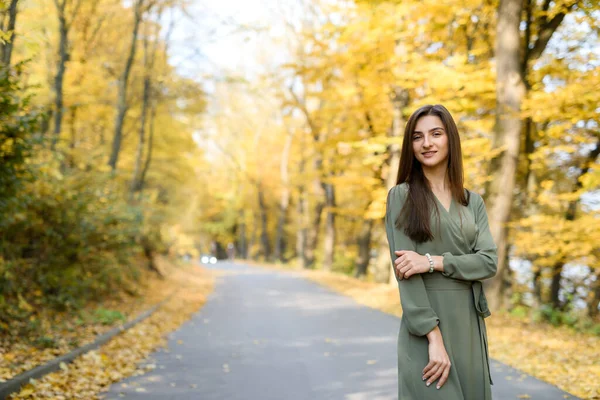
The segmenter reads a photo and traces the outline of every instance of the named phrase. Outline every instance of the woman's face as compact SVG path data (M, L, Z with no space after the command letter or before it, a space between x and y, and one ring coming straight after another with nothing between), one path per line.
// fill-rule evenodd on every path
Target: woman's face
M426 168L434 168L447 162L448 156L448 136L441 120L438 116L432 115L428 115L420 118L417 122L413 133L413 138L412 142L414 154L418 161Z

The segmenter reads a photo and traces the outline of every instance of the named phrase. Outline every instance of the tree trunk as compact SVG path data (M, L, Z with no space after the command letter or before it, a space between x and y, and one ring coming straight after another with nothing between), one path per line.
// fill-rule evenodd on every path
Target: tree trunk
M302 268L306 269L311 268L307 255L308 231L309 222L307 192L306 187L304 183L300 183L298 187L298 202L297 206L298 222L296 245L296 252ZM306 164L307 161L304 148L306 144L305 136L301 135L301 156L298 171L298 175L302 181L305 174Z
M298 222L296 242L296 252L302 268L309 268L306 257L307 230L308 222L306 192L305 186L302 182L298 187L298 199L297 208ZM298 176L303 179L306 164L306 160L304 150L304 136L302 136L301 150L301 158L299 163Z
M312 214L312 221L309 222L307 194L303 185L300 192L304 194L299 201L303 202L299 207L302 224L301 228L305 232L299 232L297 246L301 246L302 254L302 264L303 268L313 268L315 261L315 255L319 232L322 212L324 205L324 200L325 195L321 178L321 173L323 156L318 149L314 159L314 171L317 176L313 181L314 195L315 201ZM291 88L289 93L293 98L297 107L304 115L306 120L306 124L310 131L314 145L318 146L325 138L320 128L313 118L307 106L305 97L300 98ZM305 165L305 158L302 154L301 169L303 172ZM322 109L324 103L321 99L318 110ZM302 144L304 146L304 135ZM321 82L324 86L326 82Z
M389 158L388 171L385 182L388 192L397 182L397 176L400 160L401 149L400 138L402 138L405 121L402 114L402 109L408 105L409 99L409 92L402 88L395 88L392 94L393 112L393 116L391 132L391 137L397 139L397 143L390 145L389 150ZM375 265L374 277L376 282L383 283L387 282L396 285L396 281L395 276L389 255L389 245L386 237L383 233L379 238L377 257ZM381 227L383 227L383 220L380 220Z
M589 298L587 306L588 310L588 315L595 321L600 312L599 310L600 302L600 268L596 265L596 278L591 288L591 292Z
M153 246L149 239L143 234L141 241L142 246L147 262L147 268L155 273L162 279L164 279L164 276L160 270L157 266L155 262L154 251Z
M568 260L563 256L554 266L552 272L552 277L550 291L550 303L552 304L553 308L560 309L564 308L564 304L562 304L559 298L559 294L561 287L560 282L563 268ZM590 164L592 164L600 154L600 139L598 139L595 148L591 150L587 157L585 159L575 180L573 192L576 192L582 188L582 182L581 178L585 176L590 170ZM580 199L576 199L569 202L569 204L565 216L565 221L574 221L576 217L576 213L579 205Z
M115 127L110 158L108 164L114 172L117 168L117 164L121 146L123 126L128 107L127 102L127 89L130 72L133 64L137 46L137 40L139 28L142 18L142 9L144 0L137 0L135 4L134 17L134 24L132 34L132 40L127 60L122 74L119 80L117 105L116 110Z
M41 136L46 136L50 133L51 127L51 123L54 113L53 104L48 104L45 108L44 106L45 112L40 125L40 130Z
M66 167L73 168L75 167L76 160L75 159L74 149L76 148L77 140L77 135L76 122L78 107L74 105L70 109L70 116L69 129L70 133L69 144L69 148L70 152L66 155L65 159L61 164L61 170L66 170Z
M308 233L307 230L308 221L306 198L306 193L304 185L299 185L298 192L299 192L298 197L297 209L299 225L297 230L296 247L297 256L299 259L302 268L309 268L306 256L306 246Z
M150 52L148 48L149 46L148 33L145 32L143 40L143 47L144 51L143 55L144 75L142 102L142 110L140 118L139 138L137 147L135 165L130 190L130 200L133 200L135 193L141 191L149 163L152 147L153 132L154 126L157 99L151 100L152 95L156 96L156 90L153 94L153 86L152 77L154 69L154 63L159 43L160 25L157 25L153 46ZM144 165L143 157L146 138L146 123L148 110L152 101L151 119L152 129L152 138L149 138L147 165ZM165 42L165 54L167 54L168 39L172 28L170 25ZM157 20L160 20L162 13L162 8L157 15Z
M147 35L144 35L144 53L143 57L144 69L144 76L142 102L142 109L140 117L140 123L134 170L130 187L130 201L132 201L136 192L140 190L141 184L141 174L146 136L146 122L149 105L151 86L151 75L148 53L148 42Z
M279 211L279 216L277 224L277 228L275 241L274 258L276 260L283 263L286 262L285 252L287 247L288 242L286 239L285 230L285 226L287 221L288 209L288 205L280 204ZM283 198L285 196L289 197L289 190L284 189L284 191L288 191L287 195L281 194ZM282 200L282 202L284 201L282 197Z
M542 267L538 266L538 267L534 269L532 281L533 286L533 290L534 308L539 308L543 304L542 293L542 284L541 279Z
M521 185L523 196L522 200L524 213L527 215L533 215L535 212L535 203L530 201L534 196L536 188L535 175L531 170L531 165L532 163L531 156L535 150L535 125L530 117L525 120L525 138L523 159L525 163L525 171Z
M535 201L531 201L536 197L537 182L536 175L531 170L531 159L530 155L534 152L535 145L534 133L536 126L529 117L526 124L525 157L526 167L525 178L522 185L524 189L523 209L525 210L525 215L530 216L536 214L537 205ZM543 304L542 291L543 282L541 278L543 270L543 266L535 265L535 258L532 262L532 269L533 275L532 279L534 308L538 308Z
M327 209L325 230L324 247L324 254L323 269L327 271L331 271L333 267L336 235L335 228L335 212L334 210L336 205L335 196L335 187L331 184L323 184L323 188L325 192L326 205Z
M491 231L498 249L498 272L489 285L490 301L492 308L500 308L502 301L506 265L505 261L508 243L506 225L509 221L515 181L522 125L520 114L521 104L525 94L525 87L521 73L520 45L521 41L519 29L523 4L523 0L501 0L498 12L496 47L497 65L496 92L497 101L496 110L495 133L493 143L493 149L504 147L503 151L492 160L490 171L492 178L487 197Z
M488 211L490 219L490 229L498 248L498 273L487 285L489 294L488 298L492 309L501 307L503 303L508 254L507 224L510 219L510 212L516 180L516 174L522 125L520 115L521 105L527 90L527 74L529 63L541 56L553 34L560 25L567 13L571 11L577 2L573 2L567 6L559 5L560 11L554 13L546 11L539 19L536 42L522 49L520 33L521 18L523 7L523 0L501 0L499 6L496 33L496 68L497 72L496 83L496 122L492 150L505 149L491 161L488 173L493 178L486 188ZM532 10L528 9L525 22L525 43L530 42ZM535 3L527 1L527 7L533 7ZM553 14L552 19L548 20L546 14ZM549 7L550 1L544 3Z
M271 256L271 248L268 235L268 211L262 187L262 183L259 182L258 186L257 186L260 215L261 230L260 237L261 244L263 257L265 261L270 260Z
M315 263L316 255L316 250L321 224L322 213L325 206L324 197L324 189L320 177L316 177L313 182L314 194L315 201L312 211L312 217L311 222L307 230L307 241L305 249L306 268L313 268ZM322 162L319 154L318 158L315 162L315 172L320 173Z
M240 253L241 258L246 259L248 258L248 254L247 231L246 227L245 218L245 211L242 209L240 212L240 222L238 230L238 246Z
M255 244L257 240L257 233L258 227L256 215L253 212L252 217L251 231L248 250L249 254L249 258L256 260L258 255L258 252L253 251Z
M561 274L564 264L561 259L553 266L552 271L552 276L550 290L550 301L553 308L557 309L561 309L561 303L559 298Z
M146 180L146 176L151 164L153 152L153 142L155 129L156 111L156 105L153 100L151 107L149 126L148 144L146 154L146 158L140 176L138 184L138 192L141 197L143 190Z
M70 137L69 148L72 150L76 148L77 138L76 120L78 107L76 106L72 106L70 110L71 117L70 120L70 133L71 133Z
M133 200L135 193L139 191L142 185L141 182L142 177L141 174L143 162L143 156L146 138L146 121L148 108L150 85L150 77L146 76L144 79L143 89L142 106L142 111L140 117L140 124L138 138L138 144L136 154L134 170L130 187L130 201Z
M55 148L60 135L63 115L63 89L64 77L66 69L66 63L69 59L68 48L68 34L69 28L66 18L65 11L67 0L63 0L61 4L58 0L54 0L57 8L59 24L59 50L57 68L54 87L55 95L55 104L54 127L53 136L51 144L51 149Z
M358 255L355 264L355 271L354 276L358 278L359 277L366 276L370 258L370 250L371 234L374 220L370 219L363 219L360 231L357 239L358 251Z
M8 10L9 18L8 23L6 29L2 28L6 32L12 32L10 40L6 43L0 43L0 54L2 62L4 66L9 67L11 63L12 52L16 36L15 30L17 11L17 6L18 0L11 0Z
M275 241L275 252L274 256L276 260L284 262L285 242L285 226L287 219L290 198L289 181L289 155L293 139L293 133L288 133L282 154L280 169L280 173L283 186L281 196L279 208L279 216L277 225L277 229Z
M148 142L146 159L139 178L138 185L138 192L141 197L146 180L146 176L151 164L153 152L153 148L156 116L159 99L158 96L159 89L152 90L153 88L151 77L151 73L149 73L148 94L149 98L148 102L151 109L150 114ZM149 70L153 71L154 63L157 52L157 48L159 43L159 35L161 27L158 24L154 46L150 60ZM164 54L167 55L170 38L174 25L174 21L171 21L165 37ZM162 14L163 9L161 8L158 14L158 20Z

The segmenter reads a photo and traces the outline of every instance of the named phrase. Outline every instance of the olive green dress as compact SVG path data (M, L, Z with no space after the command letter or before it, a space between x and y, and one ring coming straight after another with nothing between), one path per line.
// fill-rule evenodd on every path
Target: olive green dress
M401 303L403 311L398 339L398 378L399 400L490 400L492 383L489 365L487 339L484 318L490 315L482 286L481 280L494 276L497 268L497 257L496 246L490 233L485 205L480 195L470 192L469 206L464 206L453 200L448 211L436 198L435 203L439 211L439 233L437 213L433 209L430 222L435 240L418 244L406 236L403 230L395 227L395 222L406 199L408 188L407 184L403 183L392 188L388 194L385 222L392 261L397 258L393 251L410 250L422 255L443 256L444 272L423 273L398 281ZM436 389L437 381L428 387L422 379L422 371L429 361L427 333L439 324L445 347L451 362L449 378L441 389Z

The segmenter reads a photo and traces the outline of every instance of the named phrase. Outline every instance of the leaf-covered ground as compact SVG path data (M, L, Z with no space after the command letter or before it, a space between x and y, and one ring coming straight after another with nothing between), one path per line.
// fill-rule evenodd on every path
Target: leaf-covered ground
M166 265L166 279L150 282L146 288L147 293L145 304L130 305L131 310L143 309L173 293L172 297L147 319L115 337L103 346L76 359L73 363L61 365L61 370L47 375L39 380L24 386L19 393L13 395L11 399L98 399L102 391L106 389L113 383L133 374L141 374L153 366L140 367L140 363L155 349L165 344L165 335L178 327L203 305L208 294L212 291L214 280L212 274L193 265L179 266ZM87 327L81 332L91 337L80 338L81 342L92 341L94 329ZM32 352L36 360L28 365L38 364L49 355ZM13 351L17 357L23 356L17 351ZM12 348L21 349L20 345Z
M600 337L576 332L569 328L556 327L546 324L533 324L502 313L496 313L486 319L491 357L533 376L556 386L565 391L584 399L600 399ZM360 303L400 317L402 312L397 288L389 285L366 282L340 274L312 270L310 271L295 271L314 281L353 298Z
M161 280L154 273L146 272L141 275L138 292L129 294L123 291L100 303L88 303L85 308L68 312L55 312L44 309L34 309L27 318L11 322L9 329L0 332L0 382L7 380L21 373L94 340L97 335L107 331L138 315L139 313L164 299L167 294L164 290L171 284L168 280ZM174 268L166 259L160 258L157 262L166 274Z

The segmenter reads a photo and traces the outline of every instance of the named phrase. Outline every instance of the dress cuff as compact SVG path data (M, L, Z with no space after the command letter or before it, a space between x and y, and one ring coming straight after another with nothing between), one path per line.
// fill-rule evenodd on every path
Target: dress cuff
M442 274L448 277L452 277L456 270L455 269L455 264L454 255L448 252L444 253L442 253L443 259L443 270Z
M439 323L439 319L431 307L421 307L417 308L414 308L407 312L406 311L404 320L406 321L409 332L414 335L419 336L424 336L436 327Z

